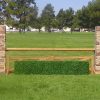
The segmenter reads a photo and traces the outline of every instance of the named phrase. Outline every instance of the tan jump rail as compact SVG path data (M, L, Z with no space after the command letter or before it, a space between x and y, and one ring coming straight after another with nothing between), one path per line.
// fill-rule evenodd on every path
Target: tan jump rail
M93 48L6 48L6 51L90 51L94 52L96 50Z
M74 59L87 60L93 58L93 56L66 56L68 57L64 56L66 57L62 56L52 56L42 57L44 56L39 57L35 57L29 56L31 57L27 56L28 57L24 56L26 57L22 56L8 56L7 58L10 60L16 61L17 59L18 61L25 60L50 60L51 61L58 60L56 61L61 60L66 60L71 59L69 60Z

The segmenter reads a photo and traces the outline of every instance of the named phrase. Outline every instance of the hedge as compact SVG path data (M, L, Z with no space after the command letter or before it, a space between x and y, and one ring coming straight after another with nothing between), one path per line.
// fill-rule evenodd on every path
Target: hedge
M17 74L32 74L47 75L57 74L68 75L80 75L89 74L89 62L85 61L15 61L14 69L14 73Z

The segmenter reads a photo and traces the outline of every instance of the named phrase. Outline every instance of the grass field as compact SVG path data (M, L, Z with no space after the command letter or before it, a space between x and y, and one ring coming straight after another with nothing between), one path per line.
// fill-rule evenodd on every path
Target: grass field
M69 33L29 33L21 34L17 33L13 33L11 34L7 34L6 42L6 46L12 48L16 47L23 48L35 48L33 47L38 48L94 48L94 33L71 33L73 34ZM21 56L19 55L24 56L80 56L85 55L83 56L89 55L93 55L93 53L89 52L63 52L59 51L61 52L44 51L46 52L42 51L22 52L17 52L13 51L15 52L9 52L9 56L10 55L16 56L14 55Z
M62 76L64 75L50 75L52 76L44 75L17 75L11 74L9 75L0 75L0 100L100 100L100 76L98 75L78 75L76 76L68 75ZM60 34L54 33L50 33L52 34L46 33L33 33L19 34L16 33L12 34L7 34L7 43L6 41L7 47L42 47L49 48L53 47L74 48L93 48L94 46L94 33L72 33L74 34L66 33L62 33L64 34L58 33ZM59 52L61 53L55 52L29 52L11 52L7 53L11 56L12 55L21 55L30 56L28 55L35 56L41 56L55 55L64 56L69 55L67 56L76 55L80 56L85 55L92 55L94 54L88 52L84 53L86 52L79 53L81 52L75 53L77 52Z
M0 76L0 100L100 100L100 76L91 75L83 76L67 76L57 75L45 76L31 75L27 76L23 75L9 75L7 76Z
M17 33L7 34L7 47L22 47L20 48L27 47L32 48L36 47L37 48L42 48L40 47L45 48L93 48L94 46L94 33L90 33L92 32L88 33L71 33L73 34L69 33L29 33L21 34Z

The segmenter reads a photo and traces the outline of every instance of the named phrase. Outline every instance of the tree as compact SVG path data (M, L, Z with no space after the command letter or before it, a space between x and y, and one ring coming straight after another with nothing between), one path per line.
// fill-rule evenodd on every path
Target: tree
M39 17L35 20L34 25L34 27L40 30L39 31L40 33L42 26L42 22L41 17Z
M74 10L71 8L70 8L66 10L65 13L65 17L64 26L71 27L72 27L73 23L74 14Z
M38 18L37 15L38 17L38 8L35 3L34 8L32 12L33 13L30 18L30 23L29 23L31 27L33 27L34 28L37 22Z
M6 1L4 0L0 0L0 24L5 24L5 22L6 16L5 18L6 12L5 11L6 5Z
M78 19L78 23L81 28L88 28L88 30L94 29L96 27L94 26L99 26L100 24L100 1L98 0L93 0L87 4L89 5L87 6L83 6L82 9L78 10L76 14L76 15Z
M80 24L80 22L76 13L73 17L73 19L72 23L73 23L71 27L71 32L74 31L75 28L80 28L79 22Z
M93 28L96 26L99 26L100 24L100 0L92 0L92 1L88 3L87 9L89 10L90 23L90 27Z
M55 18L56 19L52 19L52 24L51 22L52 28L58 28L59 24L58 20Z
M42 21L43 24L48 32L51 32L52 23L51 25L52 22L52 19L56 18L55 17L54 11L54 7L50 4L47 4L43 10L41 15Z
M19 29L19 31L25 31L25 30L30 24L32 20L31 20L35 15L36 17L36 13L35 10L37 10L33 8L36 8L36 4L35 4L34 0L8 0L9 2L8 3L8 7L7 5L6 10L10 15L10 20L15 19L13 21L15 22L13 22Z
M65 11L62 9L60 9L56 17L56 18L58 22L58 27L60 30L63 29L65 20Z
M76 16L78 17L79 23L78 23L80 27L81 28L89 28L90 24L89 26L90 22L89 12L88 9L84 6L82 9L77 11Z

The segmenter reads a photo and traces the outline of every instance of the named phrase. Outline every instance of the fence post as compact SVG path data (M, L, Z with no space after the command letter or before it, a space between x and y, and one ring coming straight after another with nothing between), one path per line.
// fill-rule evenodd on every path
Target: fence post
M100 26L97 26L95 30L96 30L96 36L95 34L96 38L95 36L96 40L95 51L95 71L100 71Z
M6 59L5 61L6 58L5 53L5 39L6 27L2 25L0 25L0 73L4 73L5 72L5 68L6 62L5 64Z

